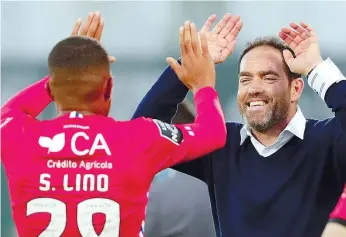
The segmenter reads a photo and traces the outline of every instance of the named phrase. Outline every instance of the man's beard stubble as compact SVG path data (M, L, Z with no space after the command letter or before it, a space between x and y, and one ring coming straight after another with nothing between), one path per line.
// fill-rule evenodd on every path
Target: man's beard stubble
M265 133L266 132L277 125L281 123L285 120L288 115L289 107L290 103L285 98L281 98L280 101L273 102L273 100L271 101L267 104L264 106L269 106L268 110L263 116L259 117L255 116L256 117L248 118L246 115L247 105L242 104L242 106L239 106L239 110L247 125L250 129L261 133Z

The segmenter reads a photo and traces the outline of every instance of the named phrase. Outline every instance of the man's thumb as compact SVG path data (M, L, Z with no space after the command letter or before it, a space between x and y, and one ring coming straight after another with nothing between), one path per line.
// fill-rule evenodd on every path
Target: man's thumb
M166 60L166 61L170 66L174 72L175 72L178 77L180 77L182 68L181 67L181 66L176 60L171 57L167 57Z
M285 61L289 68L291 68L292 63L294 59L294 57L292 53L288 50L286 49L287 50L283 50L283 56Z

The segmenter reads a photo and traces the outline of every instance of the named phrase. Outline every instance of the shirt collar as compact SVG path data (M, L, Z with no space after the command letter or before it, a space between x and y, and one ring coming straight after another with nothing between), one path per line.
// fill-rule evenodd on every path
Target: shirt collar
M286 132L289 132L302 140L304 139L304 135L306 123L306 119L303 114L299 106L298 105L296 113L294 116L283 131L282 131L280 135ZM240 140L240 145L242 145L245 140L248 136L253 137L253 136L250 130L246 124L245 124L240 131L241 141Z

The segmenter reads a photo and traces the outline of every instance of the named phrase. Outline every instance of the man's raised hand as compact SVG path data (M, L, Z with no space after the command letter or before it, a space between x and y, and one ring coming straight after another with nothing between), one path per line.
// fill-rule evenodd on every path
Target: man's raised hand
M297 73L301 74L305 76L316 66L323 61L321 56L320 51L318 40L316 33L314 29L308 25L303 22L299 24L294 23L290 23L290 28L283 27L279 33L279 37L286 42L294 52L296 57L294 57L290 51L286 50L283 53L284 58L291 71Z
M100 41L102 36L104 25L104 20L101 15L102 14L99 11L95 12L90 12L86 21L82 27L82 19L80 18L78 19L73 28L71 36L75 36L79 35L82 36L87 36L95 39L99 41ZM109 60L111 63L116 61L115 57L109 56Z
M235 48L236 42L236 38L241 30L243 25L242 21L241 21L239 16L232 15L228 12L215 26L211 31L211 28L216 19L216 15L211 15L207 20L202 28L199 33L205 33L207 41L210 55L213 60L215 64L224 62L228 56L232 54Z
M215 65L209 53L207 40L205 33L200 33L200 41L198 38L198 34L196 29L196 25L187 21L179 30L179 36L181 55L182 62L181 65L174 59L170 57L166 59L169 64L179 78L193 93L197 92L200 88L207 87L214 87L215 85L216 74L215 71Z

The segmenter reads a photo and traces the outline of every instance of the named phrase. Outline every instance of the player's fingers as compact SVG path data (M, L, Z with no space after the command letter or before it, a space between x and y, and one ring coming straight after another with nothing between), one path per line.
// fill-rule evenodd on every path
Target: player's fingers
M223 16L223 17L216 25L213 29L212 32L218 34L219 34L226 25L229 20L231 19L232 15L229 13L228 13Z
M84 24L80 31L79 35L83 36L87 35L88 30L91 23L95 15L95 13L94 12L90 12L88 16L87 20Z
M179 29L179 36L180 52L182 57L185 57L186 54L184 42L184 28L182 25Z
M227 36L232 30L240 19L240 17L238 16L232 16L225 26L221 31L219 35L219 36L223 38Z
M200 55L201 53L199 41L197 32L196 27L197 26L193 23L191 23L190 26L191 42L192 48L195 55Z
M210 57L208 47L208 45L205 33L201 33L200 36L201 47L202 53L204 57Z
M192 53L193 51L191 43L191 39L190 26L190 22L188 21L186 21L184 25L184 35L183 33L184 39L184 44L185 50L188 55Z
M95 14L94 18L93 19L92 23L91 23L87 33L88 38L89 37L94 37L98 27L100 23L100 17L101 19L100 13L98 10Z
M80 29L82 23L82 19L80 17L76 22L72 30L72 31L71 35L74 36L78 35L78 33Z
M96 30L94 37L96 39L99 41L100 41L102 36L104 25L104 19L102 18L101 17L100 22Z
M210 16L209 17L205 23L200 31L201 32L205 32L210 31L212 25L215 21L216 19L216 15L214 14Z
M228 35L224 38L229 42L232 42L237 37L243 26L243 22L240 20L239 20Z
M168 57L167 56L166 61L170 66L172 69L176 74L180 79L182 74L182 70L183 70L181 65L174 59L172 57Z

